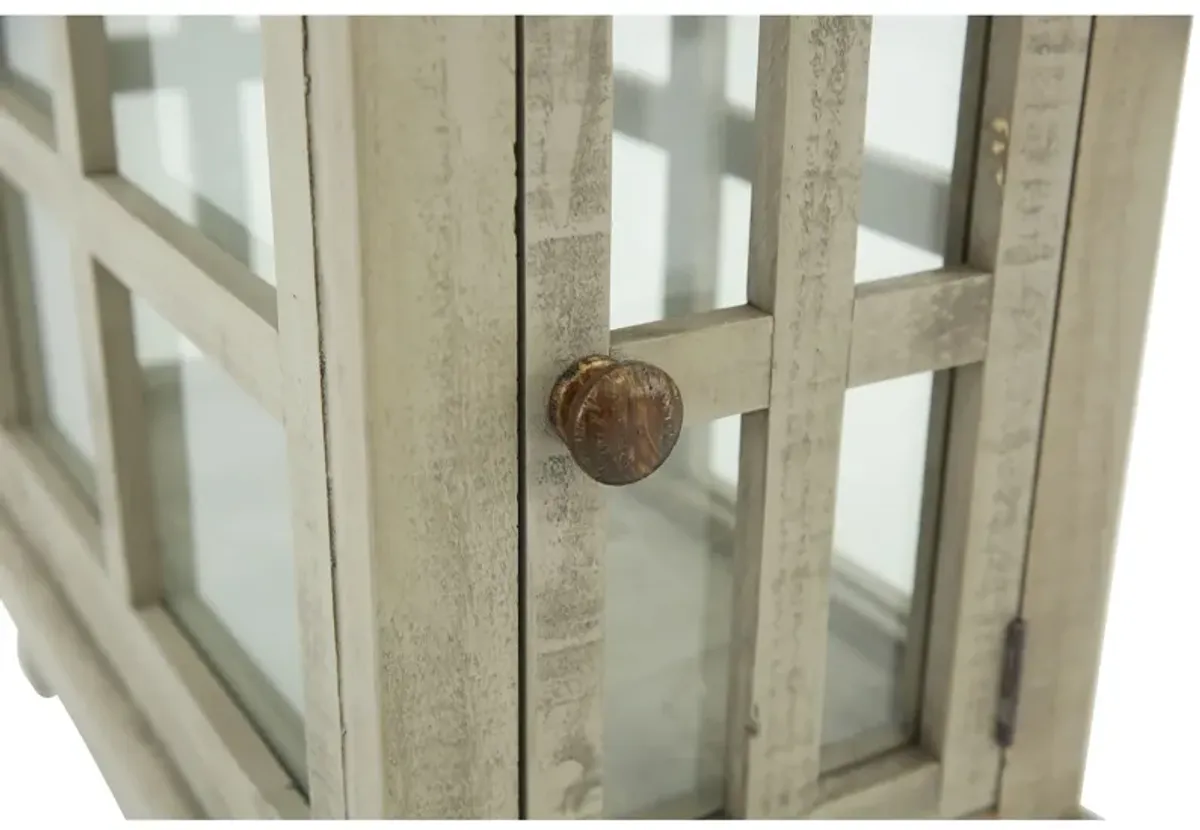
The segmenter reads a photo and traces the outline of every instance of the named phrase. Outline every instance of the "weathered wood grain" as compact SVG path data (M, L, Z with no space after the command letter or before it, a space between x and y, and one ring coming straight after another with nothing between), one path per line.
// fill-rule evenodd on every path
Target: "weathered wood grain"
M738 817L765 818L805 815L817 800L832 538L843 402L847 382L854 301L854 270L870 33L868 18L797 17L763 19L760 28L757 105L758 145L752 204L748 296L750 304L774 316L770 408L743 417L739 474L731 684L729 700L728 812Z
M686 404L687 424L698 424L762 408L767 405L769 391L773 324L770 316L749 305L678 316L614 330L611 336L611 353L614 357L641 361L659 367L674 379Z
M847 386L854 387L927 371L937 371L979 362L985 355L990 315L991 275L976 270L951 267L856 285L853 318L853 332ZM740 306L670 318L612 331L612 354L617 357L640 360L662 368L676 380L686 405L690 425L766 408L769 400L774 323L771 316L751 306Z
M849 372L850 386L864 385L923 371L936 371L983 360L987 343L992 287L990 274L963 269L949 268L860 285L856 293Z
M611 19L602 17L529 17L520 21L522 113L521 171L523 284L523 490L522 539L524 646L524 783L526 818L596 818L602 814L604 573L608 505L599 485L588 479L549 425L545 406L557 377L576 359L609 350L609 272L611 205L612 79Z
M984 809L994 801L1001 756L993 734L1005 626L1017 614L1045 386L1089 38L1090 18L995 17L992 21L966 264L995 275L985 362L955 373L922 722L923 741L942 762L941 815L951 818Z
M1049 381L1021 610L1029 628L1014 745L1006 752L999 798L1000 818L1054 818L1075 812L1080 802L1129 444L1191 23L1188 17L1096 17L1094 27Z
M314 209L309 154L304 18L262 17L263 74L274 228L281 390L287 446L297 602L300 613L304 683L304 728L309 805L313 819L346 818L343 734L334 596L335 552L332 547L326 450L324 362L320 339L321 320L313 222Z
M352 818L517 818L519 794L518 513L518 329L515 27L512 17L320 17L307 20L310 136L319 281L333 544L337 559L337 628L344 728L347 813Z

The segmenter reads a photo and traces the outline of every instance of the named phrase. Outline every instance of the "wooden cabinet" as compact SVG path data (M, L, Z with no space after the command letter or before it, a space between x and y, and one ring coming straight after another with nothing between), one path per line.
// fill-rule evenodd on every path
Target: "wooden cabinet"
M129 815L316 818L873 817L1059 817L1077 813L1119 500L1190 20L1186 18L276 18L56 18L4 20L0 128L4 239L0 294L0 588L20 628L29 671L61 697Z

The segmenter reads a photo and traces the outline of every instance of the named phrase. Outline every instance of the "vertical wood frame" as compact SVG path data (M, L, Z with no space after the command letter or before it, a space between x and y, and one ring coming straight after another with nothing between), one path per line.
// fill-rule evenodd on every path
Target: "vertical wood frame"
M95 451L96 499L102 527L105 568L121 594L132 607L156 604L162 596L162 573L152 504L154 494L149 457L148 422L144 404L142 375L137 356L132 301L129 290L94 260L75 230L76 221L66 222L71 238L73 271ZM56 143L62 159L83 177L116 172L116 151L110 103L105 36L102 17L50 17L47 22L56 76L53 101Z
M8 347L10 355L9 381L12 385L8 407L7 422L10 427L32 429L71 472L77 486L95 507L96 477L92 462L62 433L50 408L49 392L42 327L38 307L40 290L37 285L40 275L35 273L30 222L33 208L46 206L45 193L35 186L31 189L11 184L11 171L7 171L4 180L0 182L0 196L5 250L3 302L8 308ZM52 142L51 118L47 114L42 121L26 123ZM90 405L85 403L89 429L93 429L90 419ZM68 234L63 237L70 245L72 237ZM10 104L21 100L10 98ZM54 162L60 163L55 153Z
M607 500L601 488L580 470L549 424L545 409L554 382L574 359L609 352L609 268L611 213L611 157L613 110L611 17L530 17L519 19L522 135L518 150L521 159L522 361L523 494L522 498L523 736L525 818L598 818L602 813L604 603Z
M29 188L29 182L13 176L13 167L4 171L4 181L0 182L0 285L0 306L3 310L0 335L0 421L6 428L44 424L48 417L44 372L29 262L27 217L23 191L39 193L39 188ZM14 119L45 145L55 142L51 116L24 99L12 89L0 90L0 123ZM17 170L32 170L31 180L36 183L55 178L60 163L54 152L30 154L5 142L0 156L13 158ZM57 188L50 184L52 206L56 206Z
M1090 18L992 18L967 251L968 264L995 274L987 352L984 362L955 372L922 724L923 742L940 760L940 815L952 818L984 809L994 802L1002 755L993 730L999 686L1004 628L1017 613L1054 316L1091 23Z
M28 419L27 382L23 372L22 359L19 294L17 286L17 276L12 269L12 201L9 197L12 188L0 181L0 428L13 428Z
M312 819L346 819L343 731L334 596L334 568L325 441L325 379L309 153L308 80L305 62L306 18L281 16L262 18L263 76L274 231L277 241L276 256L279 345L292 512L295 573L304 677L304 725L309 805Z
M1021 608L1030 630L1020 691L1020 707L1014 744L1006 753L999 800L1001 818L1057 818L1075 813L1079 806L1135 402L1191 22L1187 17L1096 17L1095 21L1066 247Z
M743 415L735 542L733 662L728 720L727 811L742 819L804 815L815 805L820 767L821 725L835 499L843 402L847 383L854 297L854 270L870 37L870 18L763 18L760 30L756 118L758 147L753 185L748 290L749 304L774 316L773 356L768 409Z
M317 258L325 372L333 544L337 554L337 592L347 811L352 818L514 818L518 816L518 333L515 19L509 17L355 18L310 18L307 50Z

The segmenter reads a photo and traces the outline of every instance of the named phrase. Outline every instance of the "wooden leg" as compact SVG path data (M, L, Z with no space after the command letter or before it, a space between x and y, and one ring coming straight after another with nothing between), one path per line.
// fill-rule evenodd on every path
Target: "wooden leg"
M55 696L54 691L37 668L36 662L25 638L18 633L18 656L19 664L26 678L36 693L43 698L51 698Z

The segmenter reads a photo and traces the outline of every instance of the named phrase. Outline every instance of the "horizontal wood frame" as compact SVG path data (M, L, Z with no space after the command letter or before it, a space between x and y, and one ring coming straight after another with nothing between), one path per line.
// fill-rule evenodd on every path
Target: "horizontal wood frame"
M275 289L222 249L128 182L115 175L82 176L56 150L51 119L20 98L11 88L0 87L0 171L10 182L43 204L60 220L68 237L76 239L135 295L142 298L221 367L272 416L282 418Z
M851 388L914 374L948 369L983 361L986 351L992 287L991 274L968 269L946 268L860 284L855 288L847 388ZM612 353L643 360L663 368L677 381L686 404L689 425L767 408L770 381L773 328L773 317L749 305L686 315L612 331Z

